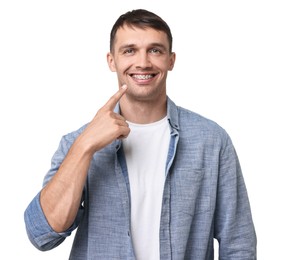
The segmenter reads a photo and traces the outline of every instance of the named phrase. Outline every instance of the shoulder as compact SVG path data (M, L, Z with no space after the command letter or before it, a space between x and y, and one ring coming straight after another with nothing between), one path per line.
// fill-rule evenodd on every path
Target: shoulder
M65 134L65 135L62 136L61 142L64 143L65 143L69 146L73 143L78 136L83 132L86 127L87 127L88 123L84 125L77 129Z
M179 124L179 132L186 136L198 136L203 138L212 139L216 140L217 139L227 142L230 138L226 130L216 122L215 121L204 116L200 114L177 105Z
M201 127L210 128L223 131L224 129L216 122L215 121L200 114L185 108L181 107L182 106L177 106L179 117L179 119L182 123L183 124L193 125Z
M219 136L223 138L227 139L228 135L224 128L222 127L216 122L200 114L186 108L177 105L168 97L167 109L168 113L168 117L170 122L174 128L178 128L178 131L183 134L190 135L194 135Z
M225 129L216 122L197 113L181 107L178 107L179 119L179 134L183 144L187 144L191 146L197 145L199 147L207 147L211 150L217 150L234 149L232 141L229 135Z

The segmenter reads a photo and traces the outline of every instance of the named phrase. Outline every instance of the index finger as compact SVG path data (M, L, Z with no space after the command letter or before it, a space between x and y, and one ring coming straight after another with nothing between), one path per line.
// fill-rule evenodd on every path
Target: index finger
M110 98L104 106L103 108L110 110L113 110L115 107L117 103L124 94L125 93L127 89L127 85L125 84L123 85L122 85L120 89Z

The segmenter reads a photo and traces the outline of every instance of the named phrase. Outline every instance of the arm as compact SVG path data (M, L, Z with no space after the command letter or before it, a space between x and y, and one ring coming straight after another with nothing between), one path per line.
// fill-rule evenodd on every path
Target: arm
M123 117L113 112L114 107L127 89L124 87L119 90L97 113L93 119L79 136L75 140L71 146L53 177L45 186L37 197L33 201L26 211L25 218L29 238L34 240L33 244L37 241L38 237L44 236L46 232L68 235L77 217L81 201L84 185L86 180L87 174L91 159L94 153L101 149L116 139L127 136L129 133L128 125ZM47 227L40 235L38 230L46 225L44 220L41 227L33 225L38 221L40 215L43 215L43 219L46 220L50 230Z
M215 236L219 242L219 253L220 259L233 260L256 260L256 237L249 201L245 184L237 155L229 137L228 137L227 142L220 156L220 167L218 188L216 213L215 218Z

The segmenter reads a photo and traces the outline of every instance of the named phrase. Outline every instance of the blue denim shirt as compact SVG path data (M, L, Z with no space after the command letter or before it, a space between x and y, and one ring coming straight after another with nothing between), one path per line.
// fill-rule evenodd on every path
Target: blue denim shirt
M214 122L188 110L177 106L168 98L167 107L167 114L171 132L171 137L166 166L166 179L163 194L162 209L159 234L160 240L160 259L164 260L175 259L214 260L213 242L215 237L219 242L219 259L246 260L256 259L256 236L246 189L239 162L232 142L226 131ZM74 225L64 233L56 233L49 225L42 211L38 193L25 210L25 221L28 236L34 246L43 251L52 249L61 243L77 228L70 256L71 260L98 259L135 259L130 232L130 187L125 159L120 139L116 141L94 154L89 170L87 180L83 194L83 202L80 206ZM75 139L82 131L84 127L63 137L57 150L52 159L51 169L44 178L44 186L58 169ZM115 111L119 111L118 105Z

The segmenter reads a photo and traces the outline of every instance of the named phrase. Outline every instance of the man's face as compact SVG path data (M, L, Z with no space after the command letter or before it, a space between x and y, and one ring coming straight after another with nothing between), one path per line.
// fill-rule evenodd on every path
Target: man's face
M150 100L165 96L166 94L166 82L167 72L173 69L175 58L175 54L169 52L169 44L167 36L164 32L154 30L150 28L143 29L125 26L117 31L112 53L108 53L107 58L110 69L117 74L119 85L128 84L127 96L139 100Z

